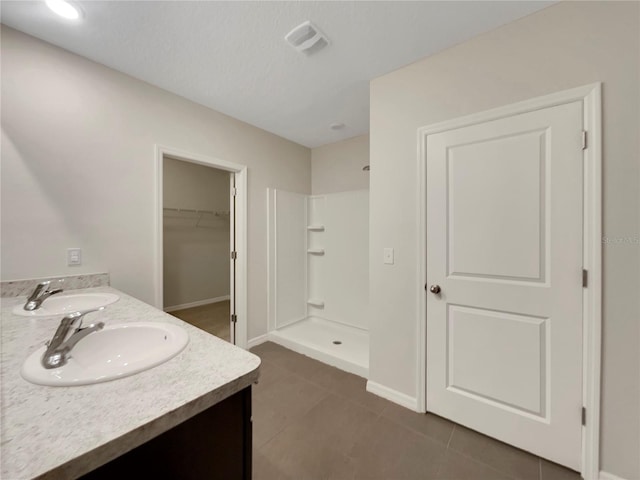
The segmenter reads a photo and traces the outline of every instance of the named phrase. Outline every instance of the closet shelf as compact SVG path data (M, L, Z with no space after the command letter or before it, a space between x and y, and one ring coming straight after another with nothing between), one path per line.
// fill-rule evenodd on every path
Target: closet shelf
M324 300L315 298L311 298L307 300L307 304L311 306L319 308L323 308L325 303L324 304Z
M223 211L203 210L193 209L181 208L163 207L163 214L169 214L178 216L181 215L210 215L218 217L230 217L230 211Z
M325 226L323 225L310 225L306 227L308 231L314 231L321 232L325 230Z
M218 220L229 221L230 217L230 211L199 210L195 209L179 208L163 207L163 218L173 219L190 220L195 221L195 227L202 228L215 228L215 226L201 223L204 222Z
M324 248L314 248L312 249L308 249L307 252L308 254L319 255L324 255L325 253L325 252Z

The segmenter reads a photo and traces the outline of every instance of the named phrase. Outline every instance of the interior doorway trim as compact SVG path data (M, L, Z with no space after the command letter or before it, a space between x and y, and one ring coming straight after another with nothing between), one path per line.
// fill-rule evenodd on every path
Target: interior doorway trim
M426 179L426 137L431 134L577 101L583 103L583 129L586 133L586 147L583 151L584 159L583 199L583 268L588 271L588 284L583 290L583 405L587 411L582 433L582 462L581 474L585 480L595 480L599 478L601 348L602 262L601 240L602 236L602 164L601 83L598 82L455 119L419 128L418 133L418 241L419 263L417 336L417 406L419 411L426 412L426 286Z
M184 161L224 170L235 174L236 200L235 204L236 248L237 255L235 280L236 284L236 291L235 302L237 319L235 333L235 345L247 349L247 166L215 158L188 152L174 148L155 144L155 169L156 191L155 208L156 212L155 277L155 305L158 309L163 310L163 158L167 156Z

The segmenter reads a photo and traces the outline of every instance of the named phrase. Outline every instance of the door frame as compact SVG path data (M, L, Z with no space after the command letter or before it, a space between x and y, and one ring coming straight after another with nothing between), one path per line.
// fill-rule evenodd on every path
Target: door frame
M237 256L235 274L235 302L237 319L235 331L235 344L242 349L247 349L247 166L174 148L155 144L155 185L156 189L155 202L156 223L155 266L155 307L163 311L163 174L163 158L167 156L191 163L219 169L235 174L235 240ZM230 267L229 274L233 276Z
M417 210L419 266L418 271L417 366L416 370L417 400L418 411L426 412L426 321L426 240L427 236L426 201L426 139L428 135L555 106L580 101L583 106L583 130L587 132L586 147L583 151L584 161L583 190L583 266L588 272L588 284L583 290L583 405L587 411L582 431L582 450L581 473L585 480L599 479L601 346L602 264L602 129L601 82L586 85L427 126L418 129L418 206Z

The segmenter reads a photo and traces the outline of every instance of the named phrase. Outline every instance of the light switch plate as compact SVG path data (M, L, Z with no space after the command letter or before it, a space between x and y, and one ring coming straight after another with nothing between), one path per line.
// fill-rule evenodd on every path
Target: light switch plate
M384 264L394 264L394 249L392 248L384 248L384 252L383 257Z
M67 250L67 262L68 266L74 266L81 265L82 263L82 250L79 248L70 248L68 249Z

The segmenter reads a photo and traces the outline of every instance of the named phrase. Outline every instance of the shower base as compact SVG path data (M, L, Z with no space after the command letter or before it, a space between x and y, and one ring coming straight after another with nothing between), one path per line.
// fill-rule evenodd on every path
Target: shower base
M369 333L365 330L316 317L308 317L295 323L269 333L268 339L284 347L353 374L363 377L368 379L369 361Z

